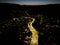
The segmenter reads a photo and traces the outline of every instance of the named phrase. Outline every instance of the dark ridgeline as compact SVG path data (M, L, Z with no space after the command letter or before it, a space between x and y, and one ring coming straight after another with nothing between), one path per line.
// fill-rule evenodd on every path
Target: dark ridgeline
M18 40L20 32L18 34L19 29L18 25L20 24L16 25L16 23L12 22L11 23L15 24L14 28L13 26L7 28L6 26L4 29L4 24L1 22L6 22L6 20L9 20L15 17L19 17L18 18L22 16L27 16L29 15L26 15L25 11L26 12L30 15L29 16L33 15L33 17L38 15L36 14L42 14L43 16L47 16L49 20L47 22L49 22L51 25L56 24L58 23L54 23L52 24L51 16L52 18L53 16L55 21L55 18L60 20L60 15L59 17L60 13L60 4L55 4L41 5L37 5L39 6L33 5L34 6L28 5L24 5L14 4L4 3L0 3L0 42L1 40L0 45L2 44L3 45L3 44L9 45L13 45L11 44L16 45L26 45L22 42L20 42L19 38ZM42 26L41 24L40 26L38 17L35 17L36 19L35 23L33 25L40 33L39 34L40 38L39 36L39 45L56 45L54 44L59 45L60 38L59 34L60 36L60 28L55 27L53 28L48 28L50 29L45 28L45 24L46 22L43 22ZM3 24L3 29L1 29L1 28ZM40 34L42 31L43 35ZM45 17L44 20L46 20ZM59 26L60 24L60 23L58 24ZM43 29L44 27L45 29L46 30ZM18 22L17 21L17 23L18 23ZM9 24L10 24L10 23L9 22ZM44 25L43 26L43 24L44 24ZM41 29L41 27L42 27L42 28ZM16 41L16 39L17 39L17 40ZM10 41L11 41L11 42L10 43ZM8 44L8 43L9 43L10 44Z
M19 5L19 4L0 3L0 8L1 10L0 11L1 13L0 14L1 14L1 16L0 17L1 18L1 16L3 16L4 15L6 17L6 14L8 17L14 17L12 15L16 16L17 15L18 16L20 13L19 13L20 11L27 11L29 14L43 14L43 15L47 15L47 16L54 16L54 17L59 17L59 14L60 14L60 4L37 5L37 6L36 5L31 6L31 5ZM10 13L13 13L10 15ZM16 15L15 13L17 13ZM2 9L4 9L2 10ZM1 13L2 13L2 14ZM14 13L14 14L13 14Z

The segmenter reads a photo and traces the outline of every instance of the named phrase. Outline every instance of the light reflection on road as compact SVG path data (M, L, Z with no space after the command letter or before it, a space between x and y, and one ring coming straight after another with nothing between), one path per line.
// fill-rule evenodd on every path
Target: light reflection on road
M38 33L34 27L31 25L34 23L35 19L33 18L32 17L32 21L29 22L28 25L29 28L32 33L32 36L30 45L38 45Z

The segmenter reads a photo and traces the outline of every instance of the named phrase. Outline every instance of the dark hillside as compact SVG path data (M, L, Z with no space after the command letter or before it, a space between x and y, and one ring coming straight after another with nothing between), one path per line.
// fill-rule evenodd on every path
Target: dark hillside
M30 36L29 37L32 35L31 31L27 28L27 21L28 23L29 19L26 20L25 18L20 18L24 16L31 17L35 18L36 20L33 24L33 25L35 28L39 33L39 42L38 40L39 44L40 45L60 45L60 41L59 43L60 39L60 15L59 17L60 13L60 4L55 4L41 5L24 5L14 4L4 3L0 3L0 45L6 44L7 45L26 45L28 44L22 42L24 41L26 36ZM26 30L25 29L26 27L28 30L27 29L28 33L24 31ZM21 37L23 39L20 40ZM24 35L23 32L25 32ZM22 37L21 36L22 34Z

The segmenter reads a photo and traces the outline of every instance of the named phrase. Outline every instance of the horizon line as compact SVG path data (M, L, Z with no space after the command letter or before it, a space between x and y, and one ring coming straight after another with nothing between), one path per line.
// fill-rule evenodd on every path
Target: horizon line
M3 3L10 3L14 4L25 5L42 5L53 4L60 4L60 2L0 2Z

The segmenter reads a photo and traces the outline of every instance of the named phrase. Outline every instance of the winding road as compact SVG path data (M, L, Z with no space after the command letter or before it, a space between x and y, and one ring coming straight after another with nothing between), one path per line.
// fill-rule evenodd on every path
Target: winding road
M31 25L34 23L35 19L33 18L32 17L32 21L29 22L28 25L29 28L32 33L32 37L30 45L38 45L38 33L34 27Z

